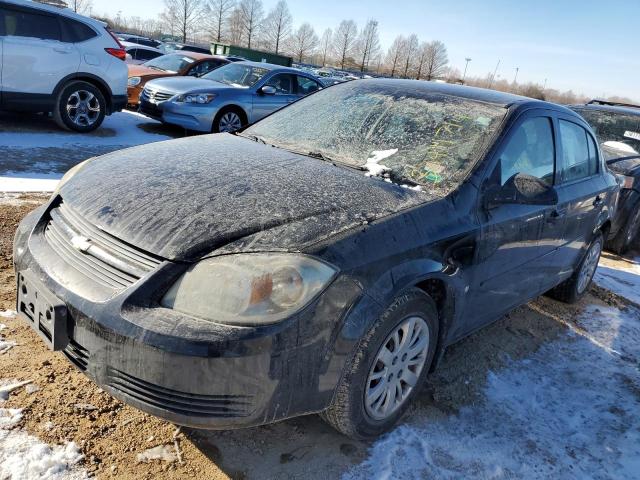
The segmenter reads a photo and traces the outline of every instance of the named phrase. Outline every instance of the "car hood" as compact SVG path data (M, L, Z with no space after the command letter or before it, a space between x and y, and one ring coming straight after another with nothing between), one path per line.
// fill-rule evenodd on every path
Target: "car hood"
M92 160L61 188L60 193L65 203L94 225L136 247L167 259L193 261L223 246L248 236L286 225L290 226L260 248L297 251L305 245L428 200L428 194L367 177L363 173L228 134L216 134L155 143L114 152Z
M234 88L225 84L211 80L188 76L178 76L180 77L162 78L154 81L150 86L160 89L165 92L178 93L183 93L195 91L216 91L233 89Z
M169 77L177 75L176 73L162 71L155 69L150 68L145 66L141 64L137 65L133 64L128 64L128 78L135 77L135 76L142 77L146 79L151 79L156 78Z

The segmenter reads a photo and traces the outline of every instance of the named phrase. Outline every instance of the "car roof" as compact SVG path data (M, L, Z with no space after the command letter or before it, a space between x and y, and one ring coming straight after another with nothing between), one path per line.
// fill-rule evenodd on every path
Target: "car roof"
M217 59L226 60L225 56L207 54L196 52L179 50L175 50L167 53L164 55L177 55L189 57L195 60L212 59Z
M599 111L622 114L629 115L640 116L640 109L633 106L612 105L608 104L597 104L593 103L591 104L584 104L570 105L569 108L577 110L586 110Z
M259 62L244 60L246 61L234 62L235 65L245 65L262 68L272 71L276 71L277 70L285 72L300 73L307 73L294 68L280 65L272 64L264 62Z
M79 14L68 8L63 8L55 6L32 1L33 0L1 0L5 3L36 9L60 15L80 21L84 23L89 24L97 28L102 28L108 26L104 22Z
M163 53L159 49L152 47L132 42L122 41L120 41L121 45L126 48L134 48L146 50L156 52Z

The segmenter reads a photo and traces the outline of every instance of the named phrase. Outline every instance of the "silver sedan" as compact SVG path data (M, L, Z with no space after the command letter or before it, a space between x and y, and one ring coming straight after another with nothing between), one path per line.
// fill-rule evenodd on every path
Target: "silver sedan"
M225 65L199 78L187 77L162 78L148 82L140 96L140 112L165 123L181 126L186 129L203 132L232 132L257 121L269 114L307 95L323 88L322 84L313 76L295 69L264 63L243 61Z

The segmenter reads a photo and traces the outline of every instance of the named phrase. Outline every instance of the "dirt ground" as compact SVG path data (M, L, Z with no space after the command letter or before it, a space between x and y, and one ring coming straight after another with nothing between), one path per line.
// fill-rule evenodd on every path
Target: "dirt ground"
M366 457L369 444L352 441L336 433L316 416L309 416L253 429L217 432L182 429L124 405L101 390L74 368L61 353L51 353L25 323L14 318L3 318L5 337L17 341L18 345L0 356L0 378L30 381L40 389L31 395L23 388L13 392L3 407L24 409L24 417L19 426L51 445L75 440L84 455L82 467L99 478L142 479L160 478L167 479L201 478L214 479L294 479L335 478ZM623 301L607 291L594 286L588 296L577 305L569 306L544 298L517 309L499 321L453 346L408 415L434 419L442 418L478 401L489 371L498 371L508 362L526 357L563 332L573 321L586 304L621 306ZM15 282L11 258L13 235L17 224L24 215L46 199L41 196L21 196L0 198L0 309L15 309ZM164 444L180 452L180 461L137 462L137 455L146 449Z

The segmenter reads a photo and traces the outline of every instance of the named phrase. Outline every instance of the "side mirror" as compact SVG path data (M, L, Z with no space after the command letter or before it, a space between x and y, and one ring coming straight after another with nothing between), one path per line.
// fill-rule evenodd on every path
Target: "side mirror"
M275 95L277 91L276 92L276 88L270 85L264 85L264 86L260 88L259 92L262 94L267 95Z
M511 204L534 205L556 205L558 202L558 196L555 188L536 177L522 173L518 173L513 176L501 187L494 187L487 189L484 195L484 206L488 210L500 205Z

